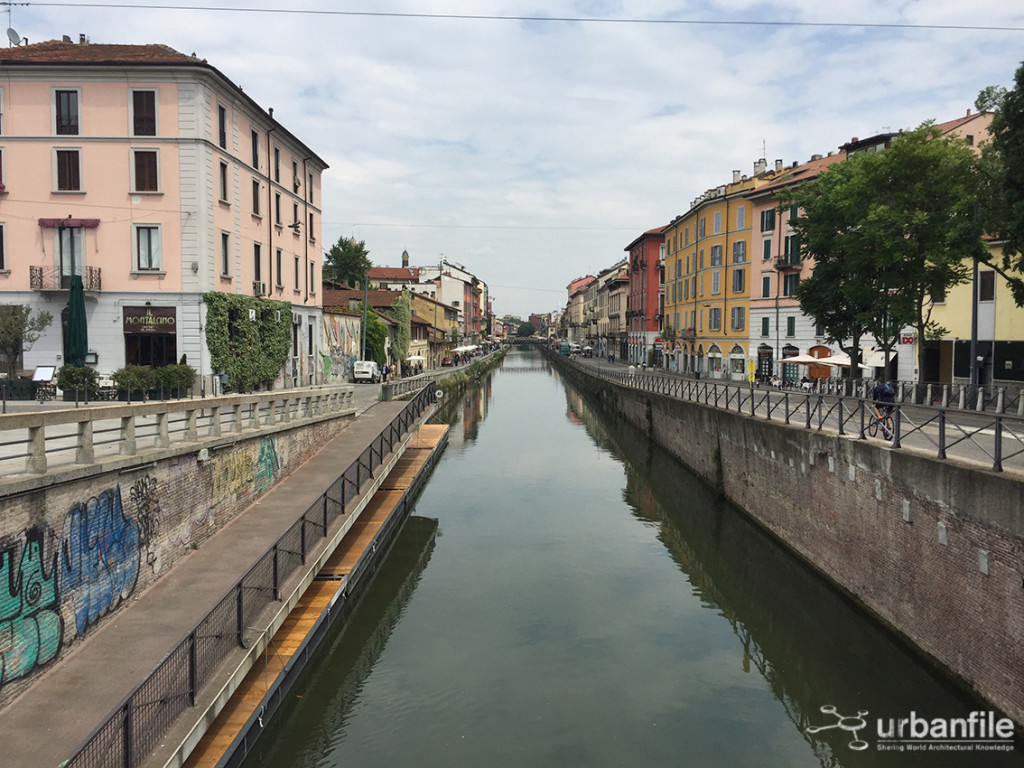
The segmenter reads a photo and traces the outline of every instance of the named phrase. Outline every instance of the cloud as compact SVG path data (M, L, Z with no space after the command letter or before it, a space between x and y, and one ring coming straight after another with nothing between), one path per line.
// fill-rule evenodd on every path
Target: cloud
M639 233L668 222L706 189L728 181L734 168L748 175L758 157L790 163L832 150L851 138L961 116L986 84L1011 85L1023 32L836 25L840 23L1024 28L1024 7L999 0L978 0L968 6L948 0L851 0L841 6L810 0L708 0L667 6L662 2L450 2L349 3L346 11L680 21L795 22L828 26L557 21L336 15L332 1L308 0L289 7L262 1L252 7L296 12L256 13L60 6L13 8L13 25L33 42L86 32L94 42L161 42L208 60L332 165L324 178L324 244L351 234L365 240L376 264L396 265L406 247L414 263L435 263L442 252L493 285L498 313L548 311L564 303L564 297L536 289L560 289L576 276L612 265Z

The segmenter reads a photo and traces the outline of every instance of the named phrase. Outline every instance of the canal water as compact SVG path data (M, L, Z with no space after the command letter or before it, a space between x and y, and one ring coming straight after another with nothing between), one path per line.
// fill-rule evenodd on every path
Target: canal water
M921 751L899 751L891 736L900 718L945 722L987 708L965 695L847 601L665 453L575 393L536 351L512 350L500 367L446 411L451 440L385 565L349 622L326 641L287 704L268 726L244 765L268 768L434 767L723 766L1024 766L1024 747L1017 741L996 752L946 742Z

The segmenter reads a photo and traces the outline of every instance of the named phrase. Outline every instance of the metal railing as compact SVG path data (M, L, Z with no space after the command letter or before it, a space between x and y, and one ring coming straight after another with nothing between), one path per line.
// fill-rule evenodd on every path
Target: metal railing
M384 429L250 569L164 659L143 682L137 686L64 765L68 768L136 768L150 755L173 724L195 702L201 689L214 678L221 663L238 647L247 647L246 630L261 611L280 598L282 586L306 563L309 553L325 539L332 524L346 514L347 504L361 493L365 483L435 400L431 387L425 387Z
M561 357L564 363L590 376L596 376L625 387L742 413L748 416L800 425L807 429L830 430L842 435L850 434L868 440L868 428L876 417L869 385L863 385L858 394L848 394L844 387L836 387L836 394L795 389L757 388L719 381L695 379L657 373L629 372L618 369L611 373L597 365L590 365ZM898 392L893 411L893 432L891 438L877 438L897 449L907 447L926 451L941 459L958 458L981 462L1000 472L1012 460L1014 469L1024 469L1024 419L999 412L944 407L940 405L907 403L906 392Z

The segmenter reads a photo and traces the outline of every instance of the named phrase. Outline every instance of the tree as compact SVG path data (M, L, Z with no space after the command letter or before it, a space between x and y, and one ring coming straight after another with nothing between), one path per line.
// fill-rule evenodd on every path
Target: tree
M1024 206L1024 110L1024 63L1016 71L1014 88L1004 92L990 126L991 139L983 145L981 166L984 185L979 224L986 233L1003 242L1001 260L988 255L982 260L994 268L1009 284L1015 303L1024 307ZM987 92L994 88L990 86L979 95L979 103Z
M386 363L386 341L388 334L387 327L377 316L373 308L368 308L366 312L366 324L365 335L366 343L364 359L374 361L381 366Z
M330 280L354 287L357 283L361 285L366 278L367 271L372 267L364 241L356 241L354 237L349 238L341 237L330 249L325 256L325 261L323 269L323 276L325 280Z
M408 357L411 338L411 298L408 291L402 291L400 298L385 313L397 323L397 327L394 344L394 356L396 360L403 361Z
M515 335L518 337L531 337L536 333L536 329L530 322L524 322L519 325Z
M974 104L976 108L979 112L996 112L1002 107L1009 90L1002 86L987 86L981 90Z
M53 320L52 314L44 310L37 310L34 314L29 307L21 305L0 305L0 352L6 360L6 371L9 379L15 379L22 351L30 349Z
M784 197L785 205L797 204L804 210L793 225L807 250L818 261L813 276L796 289L802 309L824 325L832 340L851 339L851 364L857 365L860 337L869 334L885 349L890 350L902 326L914 326L920 339L918 367L924 369L925 339L944 332L930 318L933 299L944 295L949 288L966 280L970 271L964 260L987 255L973 216L980 189L976 158L972 150L958 137L945 136L931 123L901 134L882 152L856 154Z

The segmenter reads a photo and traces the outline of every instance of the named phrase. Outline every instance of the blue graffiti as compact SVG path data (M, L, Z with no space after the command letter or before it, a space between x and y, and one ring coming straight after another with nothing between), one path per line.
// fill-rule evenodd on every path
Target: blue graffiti
M18 547L16 542L0 550L0 687L14 679L27 675L37 667L51 661L57 654L62 644L63 624L57 609L56 556L51 557L48 571L44 559L46 531L34 528L26 531L18 568L13 567Z
M120 488L116 487L73 507L65 520L62 539L61 576L61 602L73 606L77 630L80 635L102 615L113 609L133 592L140 566L140 532L137 523L125 516L122 507Z

